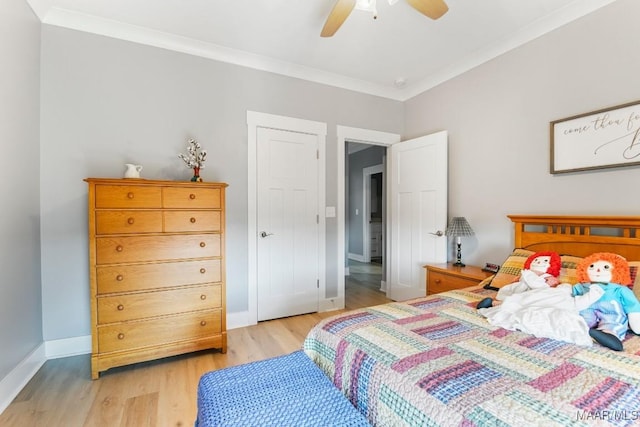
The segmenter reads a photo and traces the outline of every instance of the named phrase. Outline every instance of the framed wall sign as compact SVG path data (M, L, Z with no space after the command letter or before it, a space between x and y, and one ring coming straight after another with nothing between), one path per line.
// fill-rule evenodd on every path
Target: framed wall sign
M550 172L554 174L587 170L635 165L640 165L640 101L591 112L550 122Z

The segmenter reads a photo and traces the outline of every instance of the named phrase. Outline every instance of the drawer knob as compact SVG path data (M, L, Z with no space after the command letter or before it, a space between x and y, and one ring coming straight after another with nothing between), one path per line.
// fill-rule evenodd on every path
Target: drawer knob
M206 243L204 242L200 242L200 247L204 248L206 245Z
M129 199L133 199L134 198L134 194L133 192L129 192L127 195L127 196Z
M125 335L123 333L119 333L117 337L120 340L124 339Z
M120 274L116 276L116 280L118 281L122 281L124 277L122 276L124 275L120 275Z
M117 306L117 310L120 311L124 310L124 306L121 304L120 304Z
M196 195L192 193L192 194L189 195L189 197L192 201L193 200L196 198Z
M195 223L196 222L196 218L192 217L191 216L190 221L191 223Z
M205 326L207 323L206 321L202 320L200 323L201 326Z
M131 225L134 224L135 221L133 217L129 217L131 218L128 218L127 223Z
M206 295L204 294L203 293L200 297L201 300L206 300Z
M123 251L123 247L122 245L118 245L117 247L116 245L116 250L117 252L121 252Z
M206 269L205 268L201 268L200 271L201 275L202 274L206 273Z
M434 279L435 283L439 284L440 282L441 284L441 280L439 279L435 279L435 281Z

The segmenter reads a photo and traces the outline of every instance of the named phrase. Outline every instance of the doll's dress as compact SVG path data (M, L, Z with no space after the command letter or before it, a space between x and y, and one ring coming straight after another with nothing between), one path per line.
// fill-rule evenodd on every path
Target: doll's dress
M509 296L521 293L535 289L540 289L549 287L545 280L549 277L552 277L552 275L545 273L538 275L534 271L526 269L528 270L522 270L520 276L519 280L515 282L502 287L499 290L496 297L497 300L503 300Z
M478 312L486 318L490 324L509 330L516 330L528 333L538 337L544 337L591 347L592 343L587 324L576 308L570 285L561 285L555 288L547 287L514 294L508 297L500 305L492 307L479 309Z

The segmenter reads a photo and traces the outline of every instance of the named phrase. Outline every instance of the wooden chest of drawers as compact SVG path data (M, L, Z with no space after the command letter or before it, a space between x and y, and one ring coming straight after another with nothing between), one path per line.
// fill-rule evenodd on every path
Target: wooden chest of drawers
M98 378L99 373L110 368L215 347L226 353L226 325L224 256L225 192L226 184L141 180L86 178L89 188L89 245L92 346L91 366L93 379Z

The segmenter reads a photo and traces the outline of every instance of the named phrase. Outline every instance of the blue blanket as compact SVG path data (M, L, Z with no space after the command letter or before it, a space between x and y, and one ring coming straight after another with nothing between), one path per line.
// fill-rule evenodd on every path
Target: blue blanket
M201 377L198 388L198 410L196 427L218 426L370 426L364 416L360 414L303 351L297 351L287 355L206 373Z

